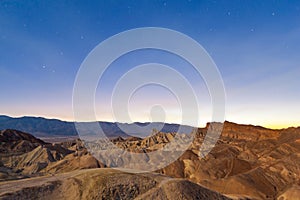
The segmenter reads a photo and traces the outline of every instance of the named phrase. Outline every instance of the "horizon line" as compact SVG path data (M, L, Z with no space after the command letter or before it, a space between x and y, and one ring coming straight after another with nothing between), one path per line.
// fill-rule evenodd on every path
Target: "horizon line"
M3 116L16 119L19 118L29 117L36 118L41 118L49 120L57 120L65 122L74 123L80 123L99 122L118 123L128 124L139 123L157 123L174 124L178 125L189 126L195 128L205 128L203 127L190 125L182 124L174 122L162 122L156 121L158 122L143 121L125 122L112 121L106 120L88 121L77 121L65 119L57 117L38 116L34 115L18 115L20 116L13 115L15 116L4 114L0 114L0 116ZM233 123L241 125L246 125L257 126L268 129L279 130L291 128L296 128L300 127L299 125L286 126L282 127L281 125L280 129L277 125L277 127L271 127L263 125L258 124L244 123L238 123L231 121L229 121L225 119L224 122L215 122L218 123L224 123L226 122ZM206 124L210 123L214 123L211 121L207 121Z

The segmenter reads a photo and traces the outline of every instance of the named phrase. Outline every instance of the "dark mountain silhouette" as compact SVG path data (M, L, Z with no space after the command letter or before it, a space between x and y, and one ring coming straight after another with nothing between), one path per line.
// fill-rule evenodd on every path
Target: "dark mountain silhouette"
M76 132L75 128L74 123L70 122L67 122L55 119L48 119L40 117L26 117L14 118L6 116L0 116L0 130L9 129L14 129L26 132L30 132L32 134L36 136L59 135L77 135Z
M28 116L16 118L11 117L3 115L0 115L0 130L9 129L14 129L22 131L31 133L35 136L41 137L62 136L76 136L77 132L75 128L75 123L73 122L62 121L57 119L48 119L40 117L28 117ZM180 133L190 133L193 127L188 126L184 126L177 124L172 124L157 122L144 122L146 123L136 122L131 124L125 123L99 122L100 126L107 137L116 137L120 136L126 138L131 136L145 137L151 134L153 129L157 129L163 132L176 132L180 129ZM97 133L98 129L94 129L92 128L87 131L88 134ZM81 122L80 124L84 125L90 122Z

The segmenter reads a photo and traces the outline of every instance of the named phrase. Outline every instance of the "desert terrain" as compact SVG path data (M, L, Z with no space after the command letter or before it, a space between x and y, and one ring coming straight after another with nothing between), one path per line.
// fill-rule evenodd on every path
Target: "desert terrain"
M193 142L185 152L176 161L165 167L154 172L138 173L123 172L113 168L113 162L109 165L102 164L99 160L92 156L85 146L83 141L79 139L67 140L60 142L46 142L28 133L10 129L2 130L0 134L0 199L7 199L139 199L281 199L299 199L300 193L300 128L291 128L274 130L252 125L242 125L229 122L224 122L222 133L214 148L205 157L201 156L200 148L210 125L215 125L210 123L204 128L198 128L193 133ZM157 132L145 138L133 137L117 137L110 139L116 146L130 152L140 152L147 153L159 150L174 139L176 133Z

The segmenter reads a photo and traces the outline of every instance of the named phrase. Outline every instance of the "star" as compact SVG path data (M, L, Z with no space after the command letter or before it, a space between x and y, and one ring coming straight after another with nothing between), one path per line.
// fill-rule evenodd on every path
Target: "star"
M273 11L272 16L275 16L275 13Z
M47 67L44 65L41 67L44 69Z

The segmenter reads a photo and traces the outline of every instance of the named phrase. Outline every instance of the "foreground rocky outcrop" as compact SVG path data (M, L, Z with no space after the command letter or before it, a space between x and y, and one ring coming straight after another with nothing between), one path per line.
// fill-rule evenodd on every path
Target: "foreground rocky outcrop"
M20 131L7 129L0 132L0 181L24 178L71 171L79 169L94 168L105 167L86 151L80 140L58 143L47 143L29 134Z
M222 134L214 147L210 153L203 157L200 150L207 132L208 128L216 129L221 125L217 123L208 124L206 128L201 128L194 132L194 140L192 144L179 159L167 166L157 172L173 177L184 178L211 189L236 199L276 199L281 197L285 199L297 199L298 197L291 194L298 194L295 188L299 188L300 182L300 128L292 128L277 130L267 129L259 126L243 125L227 122L223 124ZM140 151L151 152L159 149L163 147L175 137L174 133L159 133L144 139L126 141L120 139L114 143L122 148L136 152ZM166 157L158 157L162 161Z
M300 179L300 128L292 128L280 130L272 130L254 126L233 124L225 121L222 134L216 145L208 155L203 158L199 158L199 150L203 137L206 133L207 129L198 129L195 140L190 148L175 162L160 171L161 173L176 177L186 178L211 189L236 199L274 199L284 197L283 199L298 199L299 195L292 195L290 194L300 194L294 190L299 189Z
M182 200L199 199L208 199L225 200L229 198L186 180L182 179L174 179L163 175L147 173L135 174L126 173L111 169L88 169L86 170L80 170L48 177L41 177L0 183L0 198L8 200L27 199L59 199L74 200L85 199L89 200L100 199L178 199Z

